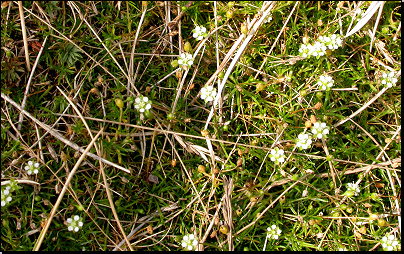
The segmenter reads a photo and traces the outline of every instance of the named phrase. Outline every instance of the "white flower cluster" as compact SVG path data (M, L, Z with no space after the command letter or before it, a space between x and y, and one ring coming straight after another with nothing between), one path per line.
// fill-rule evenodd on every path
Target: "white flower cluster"
M278 148L278 147L274 147L276 148L271 150L271 154L269 156L271 160L275 162L275 164L283 163L285 160L284 150Z
M326 136L329 132L329 128L326 125L326 123L316 122L315 122L312 127L312 129L313 137L316 138L320 139L322 138L326 138Z
M359 192L360 194L360 189L358 185L353 182L354 183L348 183L347 186L347 191L343 194L346 196L350 197L354 196L358 196Z
M38 167L39 169L39 163L34 163L33 161L29 161L27 166L25 166L25 170L26 170L28 175L31 175L32 173L37 174L39 173Z
M342 44L342 37L339 35L334 34L329 37L327 36L319 36L318 41L316 41L313 45L311 44L307 44L309 45L302 44L299 50L301 56L304 57L308 57L312 56L319 57L325 55L327 49L334 50L339 48Z
M398 249L399 242L397 241L395 236L393 235L385 235L381 240L381 244L383 248L384 251L397 251Z
M193 60L194 60L191 54L189 53L183 53L179 56L178 61L178 65L179 63L180 67L189 67L193 64Z
M342 38L341 36L336 34L332 34L330 37L326 36L319 36L318 41L324 45L329 49L331 50L335 50L339 48L342 44Z
M135 101L135 108L140 112L142 113L146 111L147 110L151 109L151 105L152 103L148 98L141 95L141 96L136 98Z
M396 75L394 71L388 73L384 72L382 74L381 83L387 87L388 88L392 88L390 87L395 86L395 83L399 80L394 76Z
M196 26L194 30L192 30L193 33L193 37L197 39L195 40L199 40L198 41L203 39L204 38L208 35L207 33L207 29L205 27L201 26Z
M217 93L216 89L212 86L206 86L201 89L201 99L205 100L205 104L206 103L214 100Z
M2 207L6 205L7 204L12 201L11 193L10 191L11 187L10 186L6 186L4 190L2 188L1 193L1 205Z
M327 75L321 75L319 78L319 82L318 80L317 84L320 90L324 90L329 91L332 86L333 86L334 82L333 78L331 76Z
M309 134L305 134L301 133L302 134L299 134L297 139L296 140L296 146L302 149L306 149L310 148L312 142L311 138Z
M198 244L198 241L194 234L189 234L184 236L181 242L181 246L187 250L190 251L196 248Z
M272 238L276 240L278 239L282 231L282 230L279 229L276 225L272 225L272 226L267 228L267 238Z
M79 230L83 225L82 218L79 217L81 216L75 215L74 214L73 219L68 217L67 222L68 230L71 231L78 232Z

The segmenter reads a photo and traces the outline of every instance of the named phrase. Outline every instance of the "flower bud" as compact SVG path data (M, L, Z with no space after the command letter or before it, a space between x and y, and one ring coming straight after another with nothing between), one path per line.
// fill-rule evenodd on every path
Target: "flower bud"
M234 12L231 10L230 10L226 12L226 17L229 19L233 17Z
M228 233L228 229L226 225L222 225L219 227L219 231L224 234L227 234Z
M123 101L121 99L117 98L116 100L115 98L115 103L118 108L122 109L124 105Z
M205 171L205 166L201 165L199 165L198 168L198 172L200 173L204 173Z
M188 53L192 51L192 47L190 43L190 42L187 41L184 45L184 51Z
M242 24L241 25L241 29L240 27L241 32L245 35L247 35L248 31L247 25L244 23Z
M177 68L179 64L178 65L178 60L176 60L178 59L174 60L171 62L171 66L175 68Z

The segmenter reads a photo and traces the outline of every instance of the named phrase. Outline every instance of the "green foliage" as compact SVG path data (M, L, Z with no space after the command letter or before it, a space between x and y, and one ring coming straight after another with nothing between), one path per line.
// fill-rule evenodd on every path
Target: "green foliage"
M19 189L12 193L12 201L2 208L1 249L6 250L32 250L63 187L68 186L42 243L41 250L53 251L74 250L112 250L122 239L121 226L135 250L181 250L181 239L186 234L195 233L200 240L207 233L203 246L205 250L228 250L227 235L220 231L222 224L232 225L234 250L337 250L341 248L358 251L373 249L384 236L397 229L401 175L397 173L401 162L401 79L364 109L361 108L383 90L379 74L388 70L401 70L401 42L399 2L385 2L379 22L376 15L359 32L345 39L341 47L320 57L298 58L301 43L314 43L320 35L344 34L356 24L352 16L359 3L347 2L276 2L271 12L272 21L261 25L248 43L224 84L224 77L240 46L232 53L229 61L210 85L217 89L223 84L222 96L215 109L199 97L200 93L241 35L241 25L253 21L264 3L250 1L226 2L149 2L142 22L142 2L53 2L23 2L25 22L27 27L31 69L38 56L38 45L48 38L31 80L24 110L60 134L57 138L26 116L18 128L20 111L3 99L1 115L2 181L16 180ZM18 7L13 1L1 11L2 32L1 67L2 93L21 105L31 71L27 70ZM323 122L330 128L326 139L313 139L309 149L295 149L297 136L302 133L313 134L313 122ZM103 132L89 152L119 166L112 166L87 155L67 185L67 179L82 153L66 145L67 141L85 149L103 126ZM178 69L178 59L186 41L194 52L203 43L188 70ZM335 82L329 91L318 90L317 77L330 74ZM67 231L67 219L75 215L83 218L83 227L77 232ZM136 97L147 96L153 107L143 114L135 108ZM38 175L27 175L24 167L29 160L40 161L41 169ZM201 42L192 37L196 25L205 27L211 36ZM222 203L225 195L223 176L233 180L232 198ZM278 239L266 239L267 228L276 224L282 231ZM271 160L271 149L284 150L284 162ZM232 207L232 223L223 216L223 206ZM360 109L360 113L341 125L335 125ZM367 33L378 23L374 42ZM347 189L359 180L359 193ZM62 89L74 104L68 102L58 89ZM31 13L50 23L52 29ZM213 165L211 150L218 159ZM363 3L362 10L366 10L370 3ZM65 39L61 34L73 41L77 47ZM367 218L381 215L375 221ZM127 174L118 167L129 169ZM125 243L119 248L128 250ZM105 187L112 195L111 201ZM367 170L372 163L378 164Z

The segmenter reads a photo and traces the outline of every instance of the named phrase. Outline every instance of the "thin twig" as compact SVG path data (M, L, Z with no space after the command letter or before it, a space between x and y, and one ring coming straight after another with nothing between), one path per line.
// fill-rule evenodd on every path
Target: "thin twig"
M29 57L28 44L26 31L25 20L22 3L22 1L18 1L19 12L20 16L21 27L24 44L25 55L26 63L28 71L31 71L30 63L29 61Z

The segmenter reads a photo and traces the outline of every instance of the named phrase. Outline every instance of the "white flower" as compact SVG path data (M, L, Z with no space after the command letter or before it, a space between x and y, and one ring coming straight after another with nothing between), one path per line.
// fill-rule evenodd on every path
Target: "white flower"
M178 64L181 66L179 67L190 67L193 63L193 58L191 54L189 53L183 53L179 56L178 60Z
M340 251L348 251L345 247L341 247L337 250Z
M181 242L181 246L187 250L191 250L195 249L198 244L198 241L194 234L187 234L189 235L184 235L184 236Z
M81 219L79 215L74 215L73 218L69 218L66 220L68 228L68 231L71 231L78 232L79 230L83 225L82 218Z
M395 86L395 83L399 80L395 77L396 75L394 71L391 72L387 72L389 73L383 72L382 74L381 83L386 86L384 87L391 88L393 86Z
M276 225L272 225L272 226L267 228L267 236L265 236L269 239L272 238L276 240L278 239L282 231L282 230L279 229Z
M32 161L28 161L28 165L23 168L27 171L28 176L29 175L33 174L37 174L39 173L39 169L38 171L40 165L39 163L35 163Z
M271 154L269 156L271 160L275 162L275 164L283 163L285 160L284 150L280 149L276 147L276 148L271 150Z
M1 190L1 205L2 207L6 205L12 201L12 199L10 189L8 185L6 188Z
M326 127L326 123L317 122L313 124L312 129L313 137L316 138L320 139L322 138L326 138L326 136L329 132L329 130L327 126Z
M399 243L396 238L392 233L391 235L387 235L382 238L381 240L381 244L383 248L383 250L388 251L397 251L398 249L398 245Z
M203 38L207 36L206 30L207 31L205 27L200 26L196 26L194 30L192 30L193 34L193 37L197 39L195 40L199 40L198 41L203 39Z
M305 134L301 133L302 134L299 134L297 139L296 140L296 146L302 149L306 149L309 148L312 142L311 137L310 138L309 134Z
M360 194L360 189L358 185L353 182L354 183L348 183L347 186L347 191L354 194L356 196L358 196L359 192Z
M332 77L328 75L323 75L319 77L319 81L317 82L317 86L318 84L320 90L324 90L329 91L330 89L333 85L334 81Z
M361 19L364 15L365 11L364 13L361 8L357 8L359 9L356 9L355 14L355 19L357 20Z
M206 103L214 100L217 93L216 89L212 86L206 86L201 89L201 99L205 100L205 104Z
M271 14L268 14L264 21L264 23L268 23L271 22L272 18L273 19Z
M141 95L141 96L136 98L135 101L135 108L140 112L142 113L146 111L144 110L148 110L151 109L151 105L152 103L148 98Z

